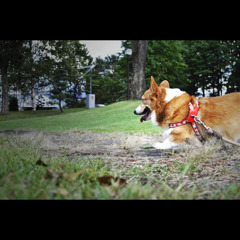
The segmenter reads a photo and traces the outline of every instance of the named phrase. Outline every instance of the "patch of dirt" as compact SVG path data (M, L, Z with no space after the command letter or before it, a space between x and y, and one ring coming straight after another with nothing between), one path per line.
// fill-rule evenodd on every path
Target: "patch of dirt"
M140 146L150 145L154 142L162 140L162 137L156 134L155 135L137 134L111 133L72 132L47 132L35 133L33 132L24 137L31 138L38 138L42 139L41 144L41 149L50 154L50 155L54 154L67 155L70 160L74 158L79 156L86 157L92 159L96 158L96 156L104 156L104 159L112 159L112 161L126 161L134 159L134 161L146 161L147 159L151 159L157 161L162 159L169 155L169 153L163 151L161 152L155 149L141 149Z

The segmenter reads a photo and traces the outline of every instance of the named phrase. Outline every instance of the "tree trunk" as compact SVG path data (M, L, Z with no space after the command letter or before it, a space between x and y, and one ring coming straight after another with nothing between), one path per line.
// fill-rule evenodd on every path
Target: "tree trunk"
M35 111L36 111L36 98L35 89L33 85L31 92L32 97L31 95L32 103L32 110Z
M203 97L205 97L205 89L206 88L202 87Z
M73 108L77 108L77 84L75 83L73 95Z
M35 84L35 76L34 65L33 52L34 54L33 45L33 40L29 40L30 52L31 52L30 59L30 71L31 87L31 94L32 106L32 110L35 111L36 111L36 101Z
M2 79L2 114L7 115L9 113L8 98L8 93L9 89L7 77L8 61L6 57L2 56L2 65L1 69Z
M59 101L58 105L59 103L60 112L63 113L63 110L61 104L61 100L59 100Z
M133 68L133 72L131 88L131 99L141 99L141 97L146 90L146 82L145 69L147 53L148 41L146 40L132 40L132 50Z
M218 96L221 96L221 92L222 88L221 79L222 77L220 71L218 74L217 88L217 92Z

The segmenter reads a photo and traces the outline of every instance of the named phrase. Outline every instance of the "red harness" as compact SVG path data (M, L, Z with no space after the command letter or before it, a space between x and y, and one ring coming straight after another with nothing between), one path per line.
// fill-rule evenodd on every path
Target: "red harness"
M177 127L182 126L188 123L192 123L191 124L196 135L201 142L205 140L204 139L201 134L195 122L195 118L192 116L196 116L198 115L199 107L200 109L199 105L198 100L195 107L195 109L190 101L189 106L189 114L187 118L180 122L175 123L173 124L169 124L169 128L173 128Z

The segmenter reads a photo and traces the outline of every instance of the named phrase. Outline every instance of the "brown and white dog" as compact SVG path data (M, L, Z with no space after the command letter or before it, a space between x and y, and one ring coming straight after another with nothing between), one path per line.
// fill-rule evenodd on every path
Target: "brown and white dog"
M140 120L141 122L151 120L154 126L159 126L163 129L167 129L163 134L164 139L165 139L163 143L154 143L153 146L157 149L169 149L189 140L198 139L195 133L191 122L185 123L183 125L179 124L176 128L167 128L177 124L174 123L182 123L184 120L189 119L190 113L190 105L195 109L199 110L196 115L203 121L205 125L210 127L222 136L234 141L240 142L240 93L232 93L219 97L200 97L198 102L195 96L191 96L185 92L175 88L171 89L167 80L163 81L158 88L158 86L152 76L150 89L147 90L142 97L142 102L140 106L135 109L134 113L138 115L143 115ZM203 138L207 138L208 134L204 131L203 127L198 125Z

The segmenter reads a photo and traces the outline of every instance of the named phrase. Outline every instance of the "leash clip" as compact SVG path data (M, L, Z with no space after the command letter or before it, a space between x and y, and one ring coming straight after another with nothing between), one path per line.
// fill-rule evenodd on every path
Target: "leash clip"
M208 127L203 123L205 122L202 122L198 116L191 115L194 119L196 123L197 123L203 126L206 131L210 134L213 134L215 132L210 128L212 127Z

